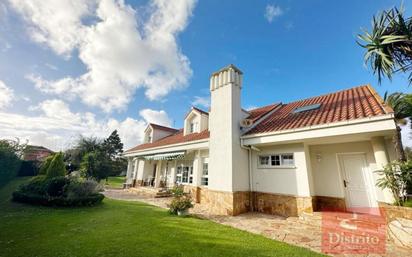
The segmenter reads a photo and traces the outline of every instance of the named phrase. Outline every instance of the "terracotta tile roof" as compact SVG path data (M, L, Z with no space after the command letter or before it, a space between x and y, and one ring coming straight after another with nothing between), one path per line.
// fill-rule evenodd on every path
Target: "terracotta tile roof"
M133 148L126 151L126 153L141 150L157 147L187 142L199 140L209 138L209 131L207 130L201 131L203 132L189 134L185 136L183 134L183 129L181 129L176 133L174 134L158 140L152 143L148 143L139 145Z
M180 130L178 129L172 128L164 126L158 125L159 124L149 123L149 126L151 126L155 129L157 129L170 132L177 132Z
M250 119L253 121L255 121L259 119L277 107L281 105L281 103L277 103L273 104L257 108L247 111L250 115L249 114L248 119Z
M333 93L306 99L294 102L288 104L284 104L268 117L263 120L251 130L246 135L293 129L342 121L346 121L392 113L392 109L384 105L382 100L372 87L365 85ZM311 110L298 113L294 113L294 109L314 104L321 104L318 109Z

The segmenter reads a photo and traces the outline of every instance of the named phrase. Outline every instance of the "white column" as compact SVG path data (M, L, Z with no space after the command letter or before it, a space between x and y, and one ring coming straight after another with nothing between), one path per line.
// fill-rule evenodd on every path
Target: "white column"
M371 138L371 142L373 150L376 163L376 170L382 170L389 162L388 154L387 154L384 137L382 136L378 136L380 137L375 137ZM388 203L393 203L394 199L392 194L388 189L382 190L382 189L375 186L377 191L378 201L382 201ZM377 175L373 176L378 178L378 176ZM373 182L376 184L376 181Z
M155 180L155 186L156 188L160 187L160 179L162 168L162 162L160 159L157 163L156 171Z
M145 160L138 160L138 165L136 179L138 181L143 181L143 177L145 166Z
M133 179L136 179L138 168L138 161L140 161L136 158L134 161L133 174Z
M193 163L193 181L192 185L195 186L200 186L200 183L202 171L202 162L201 151L197 149Z
M131 158L126 159L128 160L127 172L126 176L126 180L129 180L131 178L133 166L133 159Z
M169 186L173 186L175 184L176 178L177 162L177 160L175 160L169 163L170 165L169 170L170 168L170 181L168 182Z

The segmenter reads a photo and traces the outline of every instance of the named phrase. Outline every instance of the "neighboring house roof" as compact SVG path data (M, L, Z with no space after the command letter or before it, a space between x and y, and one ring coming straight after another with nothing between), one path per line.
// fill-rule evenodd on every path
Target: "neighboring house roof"
M179 130L177 129L164 126L163 126L156 124L152 123L149 123L149 126L151 126L155 129L157 129L170 132L178 132Z
M311 126L370 117L391 113L394 111L384 104L382 100L372 87L368 85L363 85L345 90L294 102L288 104L284 104L270 115L260 122L253 128L247 132L248 135L255 134L307 127ZM312 110L297 112L295 110L301 107L320 104L320 107Z
M174 134L158 140L152 143L147 143L139 145L133 148L126 151L126 153L128 152L132 152L161 146L170 145L187 142L199 140L209 138L209 131L207 130L197 133L192 133L185 136L183 134L183 129L181 129L176 133Z
M39 160L43 159L53 153L55 153L53 151L42 146L39 146L27 145L24 151L23 158L25 160Z

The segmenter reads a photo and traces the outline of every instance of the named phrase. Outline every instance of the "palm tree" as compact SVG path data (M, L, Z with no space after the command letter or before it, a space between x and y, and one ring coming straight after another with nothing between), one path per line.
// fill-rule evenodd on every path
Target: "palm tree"
M365 30L358 37L363 43L357 43L367 50L364 57L365 64L369 64L373 71L378 76L379 84L383 76L392 79L392 74L399 72L410 73L408 79L410 84L412 81L412 17L406 18L404 16L402 5L400 9L394 8L383 12L373 17L372 24L372 30L370 33Z
M401 138L401 130L400 125L407 125L407 118L411 117L412 110L411 103L410 98L411 100L411 95L409 95L397 92L390 94L390 95L386 92L384 96L384 100L385 104L393 109L394 113L394 118L396 125L396 132L393 137L393 141L398 160L402 161L406 161L405 151L404 151Z

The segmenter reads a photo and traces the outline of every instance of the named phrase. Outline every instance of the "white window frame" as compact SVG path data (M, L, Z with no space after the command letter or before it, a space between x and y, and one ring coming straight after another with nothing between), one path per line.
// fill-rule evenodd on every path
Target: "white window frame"
M208 170L209 172L208 158L204 158L202 165L202 170L201 181L201 185L207 187L208 185L208 177L209 179ZM206 166L206 170L207 174L205 174L205 164Z
M194 180L193 171L193 164L181 163L177 165L176 166L176 184L181 184L186 185L193 184ZM187 168L187 176L184 175L185 171L185 168ZM184 181L184 179L187 179L187 181ZM180 174L179 172L180 169Z
M295 157L293 153L277 153L273 154L264 154L258 155L257 160L258 168L262 168L260 169L267 168L296 168L295 163ZM287 159L284 157L289 157L292 156L292 162L288 163L289 158ZM267 159L265 164L262 164L261 160L263 158ZM277 166L276 162L280 163Z
M199 123L192 121L191 120L189 127L190 133L194 133L198 132L197 129L197 124Z

